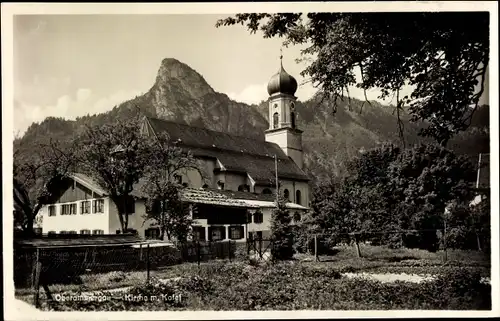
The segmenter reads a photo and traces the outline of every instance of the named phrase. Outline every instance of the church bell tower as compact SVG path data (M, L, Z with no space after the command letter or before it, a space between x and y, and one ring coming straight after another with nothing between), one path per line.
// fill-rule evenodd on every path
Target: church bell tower
M280 69L276 74L272 76L268 84L267 88L269 96L268 103L269 101L269 128L265 132L265 140L269 142L275 143L280 146L285 153L303 170L302 131L297 128L297 115L295 107L297 98L294 95L298 87L297 81L283 69L282 54L280 57Z

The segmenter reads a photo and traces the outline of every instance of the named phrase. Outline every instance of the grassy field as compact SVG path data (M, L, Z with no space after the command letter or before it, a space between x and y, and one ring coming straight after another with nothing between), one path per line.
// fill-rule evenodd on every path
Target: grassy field
M394 250L376 246L361 246L362 258L357 258L353 247L339 248L335 255L320 257L320 262L315 262L311 255L297 255L294 261L271 265L265 262L243 261L236 262L218 261L205 262L199 266L195 263L186 263L151 272L152 285L146 286L146 271L114 272L92 275L82 275L80 284L56 284L49 286L53 293L79 293L83 291L102 290L125 287L133 287L124 292L144 294L167 293L182 295L182 302L131 303L120 300L112 300L106 303L71 302L58 305L55 309L101 310L261 310L320 309L353 309L357 310L376 309L487 309L489 304L488 297L482 298L481 292L490 291L487 285L476 284L477 278L490 276L490 262L481 253L465 251L449 251L447 263L443 261L443 253L431 253L426 251L403 249ZM436 281L419 284L400 282L385 284L374 281L346 279L340 276L345 272L432 274L439 277ZM32 290L17 289L15 296L32 303ZM180 281L165 285L154 280L169 279L181 277ZM42 296L43 308L49 309Z
M445 255L443 251L433 253L428 251L417 249L392 249L382 246L373 246L361 244L360 249L362 257L358 258L354 247L339 247L335 248L336 254L331 256L319 256L320 263L339 270L341 272L360 272L383 273L401 273L424 274L439 274L445 271L452 271L458 268L464 268L473 271L479 271L482 277L490 277L491 267L490 259L484 253L476 251L452 250L448 250L446 254L446 262L444 259ZM314 258L309 255L296 255L297 258L303 260L313 260Z

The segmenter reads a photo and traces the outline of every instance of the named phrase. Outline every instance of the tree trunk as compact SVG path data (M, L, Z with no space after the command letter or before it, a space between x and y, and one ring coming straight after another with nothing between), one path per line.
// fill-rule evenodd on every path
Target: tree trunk
M476 230L475 235L476 233L476 239L477 243L478 251L482 251L481 243L479 235Z
M161 240L164 240L165 234L165 229L166 231L165 224L165 202L163 199L161 202L161 212L160 216L161 222L160 221L161 236Z
M124 226L126 232L128 229L128 208L127 204L128 200L128 195L124 196L123 195L123 200L124 206L123 210L124 214Z
M34 220L33 216L29 215L31 216L27 216L27 221L26 228L25 233L26 231L27 236L33 236L34 234Z
M111 199L115 205L118 211L117 211L122 233L125 233L127 227L124 221L123 211L121 207L121 201L120 197L116 196L112 196Z

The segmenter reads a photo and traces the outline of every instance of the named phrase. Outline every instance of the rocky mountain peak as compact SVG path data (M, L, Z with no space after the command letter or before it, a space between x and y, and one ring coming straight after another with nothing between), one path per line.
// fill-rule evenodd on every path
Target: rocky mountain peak
M155 86L160 87L178 87L176 88L187 90L192 98L200 98L208 94L214 93L213 89L199 73L186 64L174 58L166 58L162 60L156 78Z

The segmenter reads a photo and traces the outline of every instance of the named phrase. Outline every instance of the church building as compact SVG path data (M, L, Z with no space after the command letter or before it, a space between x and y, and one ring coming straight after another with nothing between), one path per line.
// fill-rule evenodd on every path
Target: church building
M265 141L210 130L145 116L141 128L142 133L153 139L159 132L164 132L181 148L189 149L199 162L203 175L194 170L177 173L176 178L184 187L182 197L186 203L195 204L193 232L195 238L202 240L244 240L248 237L267 237L270 232L271 213L275 205L276 175L279 183L279 193L288 201L287 205L294 222L300 221L302 212L308 209L310 196L309 179L304 170L302 132L298 127L295 105L296 99L297 81L285 71L281 62L280 70L270 78L267 89L269 94L268 105L269 128L265 132ZM60 197L57 203L44 207L43 212L43 233L111 234L120 233L120 225L116 208L107 195L105 190L85 175L77 173L72 176L72 183L68 184L68 188ZM129 228L145 238L157 238L160 230L150 222L144 222L145 207L144 196L140 192L140 181L133 193L135 200L129 219Z

